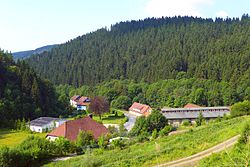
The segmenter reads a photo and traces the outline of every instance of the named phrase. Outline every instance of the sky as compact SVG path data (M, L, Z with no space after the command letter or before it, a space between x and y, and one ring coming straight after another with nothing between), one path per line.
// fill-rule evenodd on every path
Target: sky
M28 50L32 50L45 45L65 43L69 40L104 27L109 28L111 25L122 21L143 19L150 17L175 16L196 16L206 18L211 18L220 17L224 18L229 17L240 17L245 13L250 13L250 0L0 0L0 48L6 50L13 52Z

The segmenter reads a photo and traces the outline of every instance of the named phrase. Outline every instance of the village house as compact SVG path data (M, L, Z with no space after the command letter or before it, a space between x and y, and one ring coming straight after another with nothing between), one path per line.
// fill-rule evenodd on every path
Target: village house
M161 110L163 115L166 117L169 123L170 124L174 126L178 126L182 124L184 120L188 120L192 123L196 123L195 122L199 115L199 113L202 113L202 116L207 120L216 119L214 118L222 117L225 115L231 114L230 113L230 109L231 108L222 106L223 107L203 107L193 104L188 104L181 108L164 108Z
M46 117L41 117L39 118L38 118L34 120L30 121L29 125L28 125L31 131L40 132L40 133L45 132L52 130L57 127L58 127L62 124L68 120L58 118Z
M140 116L149 116L147 115L151 114L152 109L151 108L150 106L143 104L139 104L141 103L134 102L133 104L129 109L129 113L133 115Z
M71 141L75 141L80 131L83 131L92 133L95 140L98 140L99 137L103 135L105 135L109 133L109 130L103 125L93 120L90 116L86 116L86 117L75 120L68 121L63 124L54 130L46 136L46 138L52 141L53 141L59 137L64 137Z
M77 95L73 95L75 96L71 97L70 101L70 105L74 107L75 108L77 108L77 110L86 110L89 105L91 101L90 98L83 96Z

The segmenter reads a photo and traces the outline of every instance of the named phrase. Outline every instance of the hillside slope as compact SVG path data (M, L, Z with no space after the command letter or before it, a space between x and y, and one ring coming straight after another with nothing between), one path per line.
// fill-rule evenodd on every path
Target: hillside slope
M61 103L57 99L57 97L53 87L48 81L44 81L39 77L36 74L27 64L23 62L19 62L15 63L12 59L11 55L7 53L0 51L0 116L0 126L8 126L8 123L12 120L21 119L23 118L32 120L33 119L40 116L59 116L63 111L63 107Z
M57 46L56 44L54 45L49 45L38 48L34 50L23 51L17 52L12 53L14 60L21 59L25 59L31 56L32 55L36 54L40 54L46 51L49 51L53 48Z
M26 60L41 76L46 78L57 84L69 84L77 86L84 84L91 85L112 79L132 79L138 81L154 82L159 80L180 77L194 77L204 79L210 79L220 81L232 81L236 83L245 75L250 73L249 63L250 61L250 19L246 14L240 19L215 19L217 20L188 17L158 18L154 18L136 21L123 22L113 25L110 30L103 29L78 37L47 52L32 57Z
M152 166L161 164L165 162L169 162L175 160L192 155L212 147L240 133L242 129L246 122L249 122L250 117L241 117L223 121L218 123L212 123L201 127L195 128L191 131L182 134L163 137L155 140L142 143L133 144L123 149L119 149L100 151L96 151L88 152L84 155L65 161L58 162L49 164L44 166L58 166L62 167L71 166L101 166L105 167L120 166L137 166L135 167L144 166Z

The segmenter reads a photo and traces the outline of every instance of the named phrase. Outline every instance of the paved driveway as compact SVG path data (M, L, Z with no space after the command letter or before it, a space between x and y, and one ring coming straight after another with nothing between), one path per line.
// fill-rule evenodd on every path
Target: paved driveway
M133 127L135 123L137 116L132 115L127 112L123 114L127 117L128 117L129 121L128 119L128 122L125 123L124 126L129 132Z

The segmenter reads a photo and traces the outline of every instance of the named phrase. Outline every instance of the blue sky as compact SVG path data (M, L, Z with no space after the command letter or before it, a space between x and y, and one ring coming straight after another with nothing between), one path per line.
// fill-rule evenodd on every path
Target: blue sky
M107 27L121 21L143 19L147 17L156 17L167 16L184 15L214 18L217 17L240 17L244 13L250 13L250 0L87 0L5 0L0 0L0 4L1 8L0 13L0 48L6 50L14 52L18 51L34 49L46 45L63 43L73 38L106 26Z

